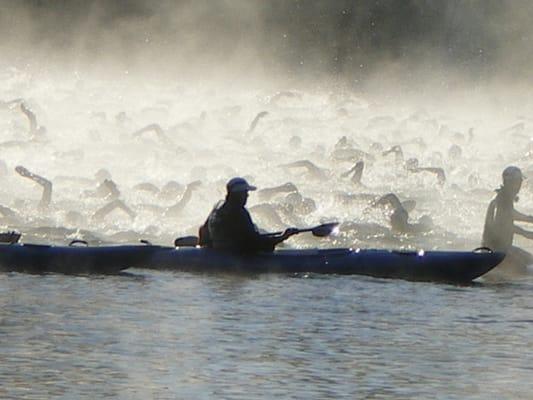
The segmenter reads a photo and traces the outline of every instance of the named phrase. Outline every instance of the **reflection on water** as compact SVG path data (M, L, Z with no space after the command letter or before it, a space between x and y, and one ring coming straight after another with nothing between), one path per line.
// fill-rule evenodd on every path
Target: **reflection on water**
M124 276L94 278L54 275L36 276L17 274L0 275L0 368L0 398L240 398L245 399L282 397L287 398L529 398L533 356L531 279L515 284L481 284L465 287L350 277L330 277L323 279L288 278L284 276L263 276L256 278L229 276L210 276L134 271L140 278Z

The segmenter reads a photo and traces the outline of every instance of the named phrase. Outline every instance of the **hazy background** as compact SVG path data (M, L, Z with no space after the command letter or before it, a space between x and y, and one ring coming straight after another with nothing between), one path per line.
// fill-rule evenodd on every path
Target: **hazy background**
M391 192L419 201L413 219L429 214L439 226L469 242L448 241L441 237L426 239L424 247L470 248L479 244L486 207L500 181L502 168L513 163L533 175L533 138L530 86L530 17L533 7L530 1L473 0L467 1L405 0L358 1L202 0L160 1L0 0L0 101L23 99L35 113L38 124L47 127L47 137L35 140L28 133L28 122L17 103L5 104L0 120L2 158L6 164L5 203L23 212L26 219L41 215L30 206L22 209L15 198L35 200L40 193L31 183L22 182L13 169L18 164L52 179L68 175L90 179L87 185L55 182L53 203L67 202L42 221L32 221L32 226L66 226L64 210L80 210L87 217L104 204L101 199L87 199L83 193L96 187L95 172L106 167L122 191L122 199L138 211L134 222L119 213L118 226L102 226L87 220L83 227L97 232L135 229L124 241L135 240L156 225L160 241L167 243L177 234L194 232L223 192L225 181L235 175L249 176L261 188L292 181L320 206L299 225L317 223L323 218L390 225L382 209L368 209L368 200L343 205L334 192L380 195ZM204 184L183 215L171 219L148 210L142 204L169 206L171 201L144 195L134 188L136 184L150 182L160 187L174 180L183 185L200 178ZM422 166L444 168L447 182L435 192L435 176L408 174L400 163L371 149L376 142L385 149L401 144L405 160L416 157ZM340 160L331 157L341 136L346 136L351 148L374 154L367 161L362 188L341 177L359 157ZM307 158L330 173L326 186L304 174L288 173L278 165ZM133 133L150 124L158 124L172 143L170 147L153 136L134 137ZM268 112L253 133L245 133L257 114ZM523 195L520 207L532 209L530 192ZM399 244L372 239L367 245L389 247ZM291 148L292 137L302 140L299 149ZM351 245L358 239L350 235L342 245Z
M200 0L150 1L136 0L2 0L0 11L0 26L2 63L27 67L36 64L41 68L59 65L76 70L110 71L111 65L119 71L151 73L158 76L198 77L207 74L224 78L256 77L263 79L288 79L293 82L319 78L339 79L356 86L368 83L372 77L385 75L405 79L409 84L420 80L421 76L444 80L465 78L474 83L529 77L531 30L530 16L533 11L533 3L526 0L449 0L384 0L362 1L332 0L303 1L295 0L226 0L214 1Z

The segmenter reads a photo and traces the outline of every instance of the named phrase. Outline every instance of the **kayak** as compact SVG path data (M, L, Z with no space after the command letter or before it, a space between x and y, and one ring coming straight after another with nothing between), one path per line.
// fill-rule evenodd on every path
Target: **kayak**
M83 246L57 246L26 244L1 244L0 249L0 270L36 273L53 272L71 274L112 274L128 268L154 269L204 273L241 273L250 274L281 273L286 274L303 273L347 275L351 274L364 275L382 278L394 278L417 281L430 281L464 283L469 282L488 272L503 260L505 254L497 252L474 252L433 251L421 252L379 250L327 249L278 250L272 253L263 253L243 255L196 247L171 247L148 245L126 245L87 247Z
M427 281L461 283L467 283L483 275L499 264L505 257L504 253L486 251L482 252L430 251L425 252L377 250L330 249L278 250L272 253L263 253L247 255L240 255L204 248L185 248L160 247L154 252L147 268L190 272L211 273L249 273L253 274L274 273L311 273L315 274L364 275L381 278L392 278L416 281Z
M87 247L77 246L59 246L28 244L0 244L0 271L38 273L46 273L51 272L69 274L113 274L125 269L133 267L143 267L148 265L156 246L132 245Z

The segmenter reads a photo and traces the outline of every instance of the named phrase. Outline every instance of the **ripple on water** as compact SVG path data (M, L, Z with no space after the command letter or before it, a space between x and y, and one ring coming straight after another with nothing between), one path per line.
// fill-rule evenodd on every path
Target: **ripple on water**
M457 288L447 286L352 277L332 277L325 279L291 279L281 276L251 278L147 272L141 278L108 277L96 279L85 277L7 275L0 279L1 303L0 334L1 338L0 395L4 398L78 397L167 398L183 397L206 398L267 398L278 396L289 398L409 398L418 397L445 398L528 397L532 357L531 320L523 317L530 309L527 301L510 302L495 295L499 290L484 286Z

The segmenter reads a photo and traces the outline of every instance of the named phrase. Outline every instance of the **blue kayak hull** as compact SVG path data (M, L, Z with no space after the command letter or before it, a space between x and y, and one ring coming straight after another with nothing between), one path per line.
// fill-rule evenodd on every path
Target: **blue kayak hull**
M210 249L131 245L87 247L69 246L53 246L26 244L0 245L0 270L36 273L53 272L71 274L111 274L129 268L158 269L202 273L236 273L253 274L276 273L306 273L350 275L354 274L385 278L394 278L418 281L469 282L491 270L503 260L504 253L433 251L423 253L383 250L319 249L293 250L278 250L272 253L262 253L250 255L239 255Z
M49 273L47 272L70 274L112 274L128 268L137 267L143 267L149 264L156 248L152 246L133 245L129 246L104 246L92 247L70 246L55 246L28 244L0 244L0 271L7 271L33 273Z
M237 255L211 249L191 248L159 248L154 254L150 262L149 268L202 273L218 273L222 272L259 274L268 273L313 273L317 274L362 275L383 278L392 278L416 281L431 281L465 283L471 281L485 274L500 263L506 255L496 252L463 252L443 251L413 252L378 250L329 249L321 250L278 250L273 253L263 253L251 255Z

